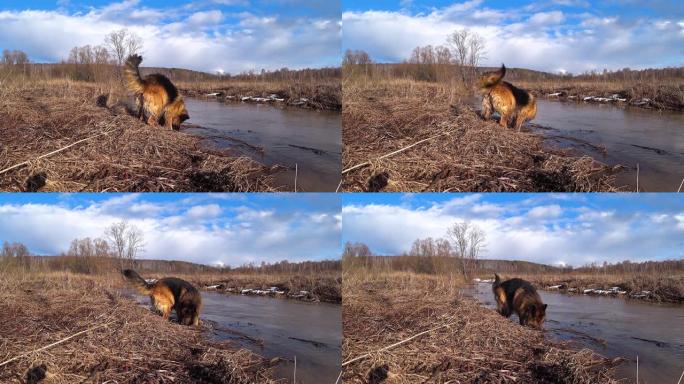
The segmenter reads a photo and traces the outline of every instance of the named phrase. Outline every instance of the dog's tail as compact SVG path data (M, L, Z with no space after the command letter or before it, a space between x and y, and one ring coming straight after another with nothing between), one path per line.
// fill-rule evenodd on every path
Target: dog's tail
M142 61L142 56L135 54L129 56L125 63L124 72L127 87L132 91L139 94L143 92L144 81L141 76L139 71L139 67Z
M482 88L488 88L492 87L502 81L502 80L506 73L506 68L504 64L502 64L501 68L497 70L484 73L481 78L481 84Z
M501 285L501 279L499 275L495 273L495 280L494 278L493 286L494 288L500 285Z
M122 270L122 272L125 277L128 281L130 283L142 294L149 294L151 287L152 289L152 284L149 283L141 277L138 273L133 270L129 269Z

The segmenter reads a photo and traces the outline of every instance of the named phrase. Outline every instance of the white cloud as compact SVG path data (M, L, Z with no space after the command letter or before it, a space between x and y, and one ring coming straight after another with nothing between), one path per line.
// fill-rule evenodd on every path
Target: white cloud
M549 199L533 199L503 203L475 200L457 210L452 209L453 201L444 202L421 208L399 205L372 204L364 205L344 205L343 210L343 240L365 242L373 250L381 254L396 255L408 251L415 238L444 237L449 226L456 222L469 221L485 231L487 243L485 258L496 259L521 260L557 265L563 263L575 266L604 261L617 262L628 259L635 261L684 257L681 238L684 227L684 213L676 216L655 212L646 216L640 212L627 214L601 210L585 205L566 207L556 204L549 204ZM644 221L644 217L657 219Z
M251 262L276 262L282 260L296 261L339 258L340 252L340 228L339 219L327 213L326 209L307 211L305 215L299 212L263 210L245 205L225 207L215 204L179 204L175 202L162 203L146 201L143 195L126 194L108 199L103 202L71 206L56 204L0 204L0 241L17 241L26 244L33 253L48 255L55 255L67 250L73 238L102 237L107 227L115 222L126 220L143 232L146 245L142 258L181 260L209 264L222 263L233 266Z
M536 13L529 18L529 23L533 25L543 26L544 25L557 25L561 23L565 20L563 12L559 11L552 11L550 12L544 12Z
M557 9L532 12L492 9L477 1L468 1L437 9L427 13L412 14L402 11L383 11L373 10L344 12L342 16L344 29L343 40L343 49L361 49L367 51L378 62L400 62L409 57L411 50L417 46L434 45L444 45L448 35L457 29L467 28L483 37L487 54L483 65L496 66L503 62L510 67L520 67L555 72L562 70L577 73L591 70L658 67L684 65L684 29L675 24L682 21L665 15L657 20L650 21L646 17L627 21L615 15L597 15L588 12L583 14L566 13ZM548 6L585 6L583 1L561 0Z
M562 210L560 206L556 204L550 205L537 206L528 211L528 216L531 218L554 218L560 216L562 212Z
M216 217L221 214L221 207L217 204L210 204L206 205L200 205L194 206L187 210L186 214L189 218L196 219L207 219Z
M0 38L5 48L25 50L33 62L57 62L67 57L69 50L75 46L102 44L107 33L124 27L138 35L143 39L144 66L176 67L213 72L219 68L232 73L251 70L332 66L339 66L340 54L341 28L336 17L328 15L289 17L279 15L257 16L248 13L231 14L230 20L218 9L205 9L188 12L182 8L164 10L144 7L138 0L127 0L98 8L94 7L87 12L69 13L62 10L46 11L40 10L0 11Z
M200 26L208 24L217 24L223 19L223 15L221 11L217 10L212 11L196 12L191 15L188 20L191 24Z

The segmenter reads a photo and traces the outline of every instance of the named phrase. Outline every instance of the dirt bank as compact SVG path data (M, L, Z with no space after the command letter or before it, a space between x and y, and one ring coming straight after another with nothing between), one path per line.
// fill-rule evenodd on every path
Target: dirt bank
M344 83L343 132L343 182L341 189L345 191L443 191L489 191L493 192L516 191L578 192L615 190L613 174L615 170L587 156L577 157L566 151L555 150L545 145L541 136L524 131L520 132L503 128L492 121L484 122L468 104L468 97L447 85L406 80L381 80L375 81L349 80Z
M514 382L537 383L616 383L612 375L612 366L618 363L603 358L589 349L575 350L566 345L548 341L542 332L523 327L476 303L471 299L458 296L455 292L455 285L441 277L419 275L403 276L387 275L370 279L344 275L343 327L344 333L343 356L344 366L343 379L345 383L404 383L427 382L507 383ZM392 345L397 345L381 352L377 351Z
M119 295L117 288L120 282L111 282L104 278L96 278L64 273L52 273L40 275L0 275L0 341L0 362L17 358L0 368L0 381L10 383L37 383L44 377L51 383L98 382L139 383L276 383L271 378L272 363L246 350L237 348L228 343L214 343L206 340L207 324L200 328L188 327L169 322Z
M272 191L277 189L272 174L278 170L266 167L246 157L238 157L226 151L211 151L200 146L200 138L179 132L145 125L126 111L124 94L119 89L97 84L62 80L49 80L9 85L0 89L0 127L3 133L0 142L0 190L16 192L25 191L67 191L71 192L92 191L146 191L155 192L178 191L221 192Z

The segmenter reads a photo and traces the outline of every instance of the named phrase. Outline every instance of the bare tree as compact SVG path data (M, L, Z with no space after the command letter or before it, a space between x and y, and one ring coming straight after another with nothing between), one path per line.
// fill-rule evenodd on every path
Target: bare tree
M121 66L129 55L135 54L140 52L142 48L142 39L134 33L130 32L126 29L121 29L111 32L105 36L105 46L110 50L111 54L115 59L117 64Z
M467 222L455 222L447 231L447 235L451 242L453 247L457 251L456 256L460 259L462 274L467 281L470 272L471 272L476 260L479 258L480 254L485 248L485 234L479 227L466 221Z
M473 32L466 28L455 31L447 37L447 42L456 63L460 69L462 79L464 83L473 78L476 69L480 62L486 58L486 52L483 38L475 32Z
M122 268L126 264L125 260L128 260L127 264L132 265L138 253L144 251L144 240L142 232L124 220L113 224L106 229L105 236L109 241L115 252L115 256L121 260L121 264Z

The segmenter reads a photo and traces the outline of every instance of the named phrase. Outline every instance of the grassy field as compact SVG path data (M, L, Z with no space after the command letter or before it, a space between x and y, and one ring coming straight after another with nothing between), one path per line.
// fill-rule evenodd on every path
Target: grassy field
M247 350L238 348L228 343L211 342L203 335L211 331L211 325L204 323L201 328L186 327L166 321L121 295L118 290L124 285L122 279L115 276L89 276L63 272L41 273L14 272L0 274L0 332L0 381L4 383L37 383L45 376L49 383L95 382L124 383L276 383L271 377L272 363Z
M513 191L615 191L612 169L588 157L575 157L569 153L548 148L539 135L502 128L493 121L484 122L470 105L473 93L454 82L428 82L406 79L354 76L343 79L343 183L341 189L349 192L372 191L408 191L412 192L435 191L490 191L494 192Z
M616 383L612 375L613 363L589 350L574 350L565 345L547 341L541 332L517 325L459 293L463 280L445 275L420 275L408 272L375 272L367 269L349 270L345 269L343 280L343 379L345 383L404 383L427 382L509 383L513 382L538 383Z

